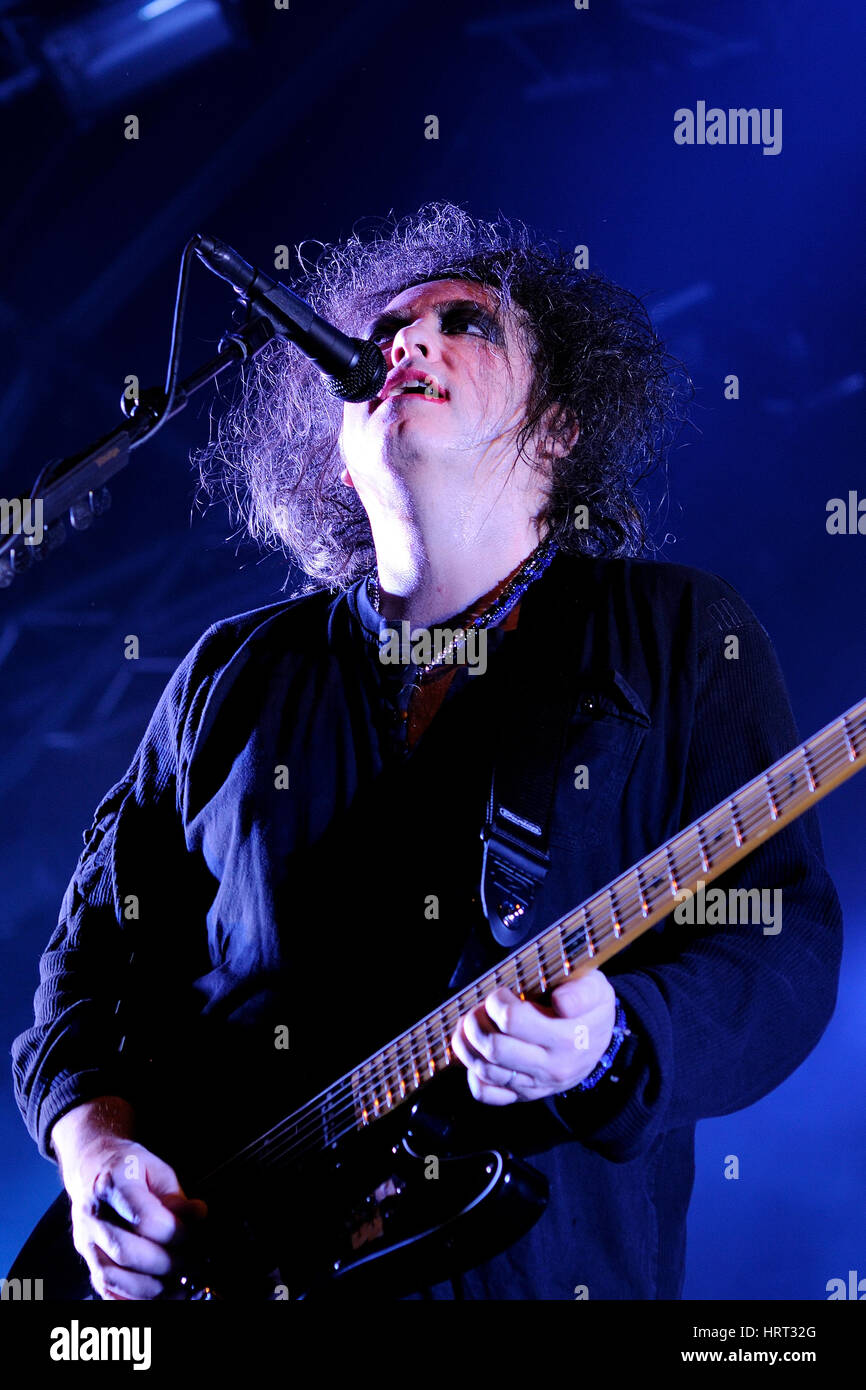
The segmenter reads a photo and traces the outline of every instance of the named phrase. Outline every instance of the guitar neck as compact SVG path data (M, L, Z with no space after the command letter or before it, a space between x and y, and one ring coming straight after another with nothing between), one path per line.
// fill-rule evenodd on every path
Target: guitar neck
M450 1041L461 1017L482 1002L494 989L505 986L523 999L536 997L601 965L674 910L680 902L729 869L854 774L866 763L866 698L622 874L358 1066L230 1162L283 1164L326 1149L351 1132L363 1130L394 1109L455 1062Z
M361 1128L391 1109L455 1061L449 1042L461 1016L474 1008L496 988L504 986L523 999L535 997L604 963L667 915L701 885L715 879L863 767L866 750L866 704L863 700L686 828L462 990L420 1022L357 1067L338 1086L351 1086L356 1124Z

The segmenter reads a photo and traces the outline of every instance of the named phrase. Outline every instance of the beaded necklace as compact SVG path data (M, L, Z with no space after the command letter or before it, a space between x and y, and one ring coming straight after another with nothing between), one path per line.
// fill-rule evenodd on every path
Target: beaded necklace
M466 642L468 630L493 626L517 603L529 586L550 564L558 548L554 538L550 535L534 550L492 604L477 617L468 629L459 628L449 643L430 662L418 667L418 676L423 676L444 663L448 657ZM377 568L373 568L367 578L367 594L373 608L378 614L380 597Z

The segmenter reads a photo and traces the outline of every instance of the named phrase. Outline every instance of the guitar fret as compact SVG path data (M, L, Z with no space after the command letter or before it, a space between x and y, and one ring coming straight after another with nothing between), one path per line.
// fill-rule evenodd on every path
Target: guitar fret
M336 1112L333 1092L329 1092L323 1101L316 1120L321 1136L322 1147L333 1147L336 1143L334 1120Z
M536 946L537 968L540 988L542 993L546 993L548 988L541 953L541 943L536 941Z
M379 1070L378 1083L379 1099L381 1099L381 1104L385 1105L386 1094L388 1096L388 1059L383 1052L378 1052L377 1057L378 1068Z
M649 915L649 908L646 896L640 866L636 866L635 875L638 887L640 901L642 914L645 917Z
M392 1106L395 1099L395 1094L399 1092L400 1084L400 1045L399 1038L395 1038L389 1048L385 1048L385 1054L388 1058L388 1104Z
M368 1062L366 1066L367 1076L366 1086L369 1106L373 1111L374 1116L378 1115L378 1110L379 1104L376 1087L376 1080L372 1062Z
M391 1109L391 1104L388 1100L389 1091L388 1084L388 1058L386 1058L385 1052L379 1052L377 1060L381 1069L381 1077L379 1077L379 1104L384 1109Z
M741 831L737 809L732 798L728 803L731 815L731 821L734 833L735 842L738 848L743 842L743 837Z
M378 1092L379 1086L379 1079L372 1065L369 1067L370 1085L370 1093L373 1106L374 1114L378 1115L381 1104Z
M388 1109L392 1108L393 1102L392 1085L392 1081L388 1051L387 1047L381 1054L383 1066L383 1081L385 1089L384 1099Z
M423 1035L425 1048L425 1058L428 1074L428 1079L434 1075L436 1071L436 1066L431 1037L428 1028L429 1020L425 1019L422 1024Z
M402 1036L396 1040L395 1047L395 1056L397 1072L397 1082L400 1095L400 1100L404 1098L407 1092L407 1083L403 1074L403 1061L401 1053L401 1046L405 1040Z
M558 936L561 961L562 959L563 972L566 977L570 974L571 968L570 960L566 950L564 933L560 929Z
M614 936L618 940L622 935L622 927L620 922L615 900L613 887L608 892L610 914L612 919Z
M393 1058L394 1068L394 1074L393 1079L395 1084L393 1090L398 1091L402 1088L405 1093L405 1083L402 1073L402 1064L400 1052L400 1040L396 1039L394 1045L394 1054Z
M704 871L709 872L711 866L708 854L705 845L702 824L699 822L697 826L697 832L700 851L701 864Z
M363 1124L366 1125L369 1123L369 1108L364 1095L363 1067L360 1067L357 1072L357 1108L360 1113Z
M771 818L774 820L778 819L779 814L777 804L774 795L771 781L769 771L764 774L764 780L767 787L767 793L771 814Z
M589 958L593 958L597 952L593 936L593 928L591 920L589 905L584 910L584 935L587 947Z
M513 957L513 963L515 975L515 981L517 988L517 992L520 999L524 1001L526 992L521 975L521 964L520 955Z
M670 881L672 896L676 897L678 893L678 884L672 857L668 846L665 844L665 852L668 870L668 876Z
M420 1069L414 1043L414 1030L408 1036L408 1049L410 1061L412 1068L413 1080L416 1090L421 1084Z
M847 716L843 716L841 722L848 752L848 758L850 762L856 761L857 753L852 738L849 732Z
M803 743L802 748L803 757L806 769L809 788L811 792L815 792L817 788L817 782L814 775L812 762L807 745Z
M411 1040L410 1047L410 1056L416 1088L422 1084L421 1079L421 1069L423 1053L418 1049L417 1029L413 1029L410 1036Z
M447 1017L444 1011L440 1011L437 1017L439 1024L439 1029L442 1039L445 1063L451 1061L450 1052L450 1047L444 1025L447 1025Z

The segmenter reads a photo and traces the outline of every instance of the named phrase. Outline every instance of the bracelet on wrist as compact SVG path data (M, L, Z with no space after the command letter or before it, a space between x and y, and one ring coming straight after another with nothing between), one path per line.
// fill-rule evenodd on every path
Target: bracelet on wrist
M576 1092L583 1092L594 1088L611 1070L612 1065L626 1037L631 1036L631 1031L628 1027L624 1008L620 1000L615 995L616 1005L616 1014L610 1042L607 1049L592 1072L585 1078L567 1091L558 1093L558 1096L568 1096ZM611 1073L611 1082L617 1082L619 1078Z

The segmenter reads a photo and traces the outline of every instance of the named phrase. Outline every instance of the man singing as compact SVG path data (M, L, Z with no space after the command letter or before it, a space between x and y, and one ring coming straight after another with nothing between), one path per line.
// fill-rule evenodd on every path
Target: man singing
M386 357L389 377L376 400L342 406L296 349L271 343L202 461L206 484L223 483L254 536L284 549L314 583L302 595L213 624L174 672L127 773L100 803L42 964L33 1025L13 1045L17 1102L42 1155L57 1160L72 1204L75 1245L101 1298L154 1299L182 1263L184 1237L206 1214L174 1155L199 1150L199 1167L266 1129L509 953L508 941L531 938L780 757L799 741L782 676L767 633L736 591L720 577L653 558L637 483L663 460L686 400L683 381L635 297L538 243L520 224L480 221L442 202L375 234L326 248L294 287L343 330L373 339ZM511 1150L548 1179L550 1202L531 1230L467 1270L458 1259L400 1291L408 1298L669 1299L681 1296L696 1121L746 1107L779 1085L816 1046L834 1010L842 917L810 811L717 879L719 886L781 890L781 929L750 922L686 926L669 916L604 965L547 993L498 988L464 1014L452 1036L449 1107L482 1147ZM549 862L525 902L503 916L482 885L492 775L519 789L550 769ZM395 633L424 634L409 660Z

